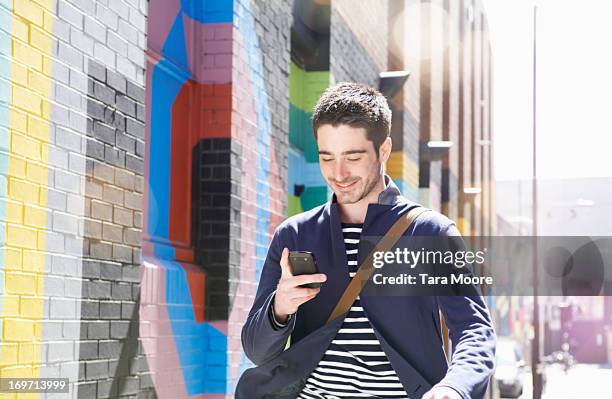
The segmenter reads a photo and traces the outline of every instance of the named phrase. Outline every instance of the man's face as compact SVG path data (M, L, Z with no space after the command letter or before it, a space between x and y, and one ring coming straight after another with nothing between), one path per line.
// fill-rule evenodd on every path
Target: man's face
M317 140L319 152L319 160L322 175L335 194L339 204L353 204L367 197L375 188L383 173L381 163L387 160L390 150L390 138L380 147L378 158L375 151L373 142L367 139L367 133L365 128L351 126L342 124L335 127L328 123L319 127L317 131Z

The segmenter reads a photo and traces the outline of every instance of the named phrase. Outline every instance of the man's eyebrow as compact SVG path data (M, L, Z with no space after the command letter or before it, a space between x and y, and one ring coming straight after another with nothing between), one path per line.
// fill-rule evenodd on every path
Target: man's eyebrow
M341 155L361 154L368 152L365 150L349 150L342 152ZM323 150L321 150L317 153L320 155L333 155L331 152Z

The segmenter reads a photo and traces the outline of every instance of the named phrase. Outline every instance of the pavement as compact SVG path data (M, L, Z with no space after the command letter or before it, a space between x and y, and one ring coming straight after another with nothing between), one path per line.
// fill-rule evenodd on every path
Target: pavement
M612 397L612 364L604 365L598 365L576 364L566 374L559 365L551 365L546 368L546 376L547 382L541 399L572 399L595 398L607 398ZM532 399L532 394L531 373L526 373L522 399Z

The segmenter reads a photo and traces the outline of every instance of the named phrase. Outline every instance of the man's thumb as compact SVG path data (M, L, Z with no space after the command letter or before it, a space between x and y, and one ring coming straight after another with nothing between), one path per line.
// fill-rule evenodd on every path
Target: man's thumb
M284 248L282 253L280 262L281 270L282 277L291 277L292 275L291 268L289 262L289 250L286 248Z

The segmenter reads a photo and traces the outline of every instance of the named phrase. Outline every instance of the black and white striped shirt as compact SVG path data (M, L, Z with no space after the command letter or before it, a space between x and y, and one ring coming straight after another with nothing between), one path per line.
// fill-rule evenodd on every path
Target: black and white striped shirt
M340 329L316 367L309 376L298 398L307 399L366 398L384 398L407 399L408 397L389 361L382 349L369 321L364 312L358 296L344 320ZM348 271L351 279L359 268L357 250L363 224L350 224L342 223L342 228L348 263Z

